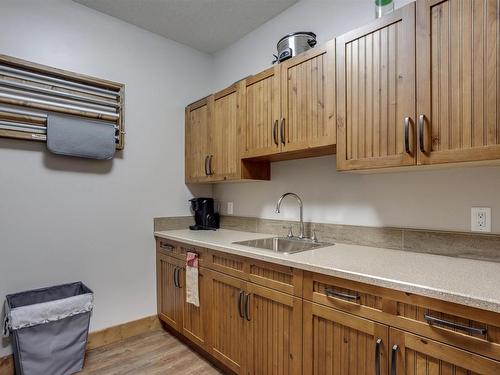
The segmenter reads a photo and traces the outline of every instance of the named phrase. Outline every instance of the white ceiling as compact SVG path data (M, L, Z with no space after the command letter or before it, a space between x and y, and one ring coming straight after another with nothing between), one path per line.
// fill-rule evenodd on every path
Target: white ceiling
M214 53L228 46L297 2L299 0L72 0L94 9L133 24L157 34L207 53Z

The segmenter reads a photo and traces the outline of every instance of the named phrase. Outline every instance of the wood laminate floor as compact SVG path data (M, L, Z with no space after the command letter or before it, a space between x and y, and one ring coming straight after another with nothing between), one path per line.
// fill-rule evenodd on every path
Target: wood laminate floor
M151 375L159 374L186 375L190 374L217 375L222 373L176 338L164 331L155 331L124 340L110 345L89 351L86 356L84 370L77 374L82 375L87 374L118 375L133 374L140 375L144 374Z

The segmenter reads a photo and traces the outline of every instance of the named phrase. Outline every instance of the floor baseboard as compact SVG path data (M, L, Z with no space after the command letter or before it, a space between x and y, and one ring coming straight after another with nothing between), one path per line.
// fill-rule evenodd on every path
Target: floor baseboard
M137 335L162 329L162 326L156 314L154 315L107 328L102 330L91 332L89 334L87 345L87 351L117 342ZM0 375L13 375L14 373L13 355L9 355L4 357L0 357Z

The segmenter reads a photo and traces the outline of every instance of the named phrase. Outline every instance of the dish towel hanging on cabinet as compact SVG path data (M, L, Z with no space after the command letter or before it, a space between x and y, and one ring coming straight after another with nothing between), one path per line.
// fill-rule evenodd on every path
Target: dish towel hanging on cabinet
M192 304L197 307L200 305L199 300L198 268L199 263L198 254L191 252L187 252L186 259L186 302Z
M111 159L114 156L116 148L114 124L74 116L55 114L49 114L47 120L47 147L52 153L71 156L103 160Z

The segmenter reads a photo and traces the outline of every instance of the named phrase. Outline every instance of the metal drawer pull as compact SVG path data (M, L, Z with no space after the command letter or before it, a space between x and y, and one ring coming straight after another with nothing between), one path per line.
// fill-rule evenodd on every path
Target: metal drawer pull
M171 245L165 243L161 243L160 241L160 248L170 251L174 251L175 247Z
M275 120L273 126L273 139L275 144L277 145L279 144L278 139L278 120Z
M242 299L244 295L244 292L242 291L239 292L238 301L238 311L241 318L244 318L244 314L242 308Z
M422 115L419 115L418 121L419 133L419 146L421 153L426 153L425 149L424 140L424 131L425 121L425 117L422 113Z
M284 146L285 144L285 118L283 118L281 119L280 132L281 142Z
M380 362L380 355L381 349L382 339L378 338L376 341L375 352L375 375L380 375L381 371Z
M411 153L410 146L409 137L410 117L405 117L404 120L404 148L406 153L409 154Z
M247 321L251 321L250 312L250 294L246 294L245 309L245 317Z
M397 375L397 362L396 364L397 358L397 352L399 348L398 345L394 345L392 348L391 359L391 370L390 375Z
M329 288L325 288L325 293L327 297L338 297L347 299L355 301L357 301L361 298L360 297L359 295L352 295L335 291L334 290Z
M437 324L451 328L457 329L469 333L473 334L486 335L487 333L487 328L482 328L470 327L460 324L437 318L427 314L423 315L429 325Z

